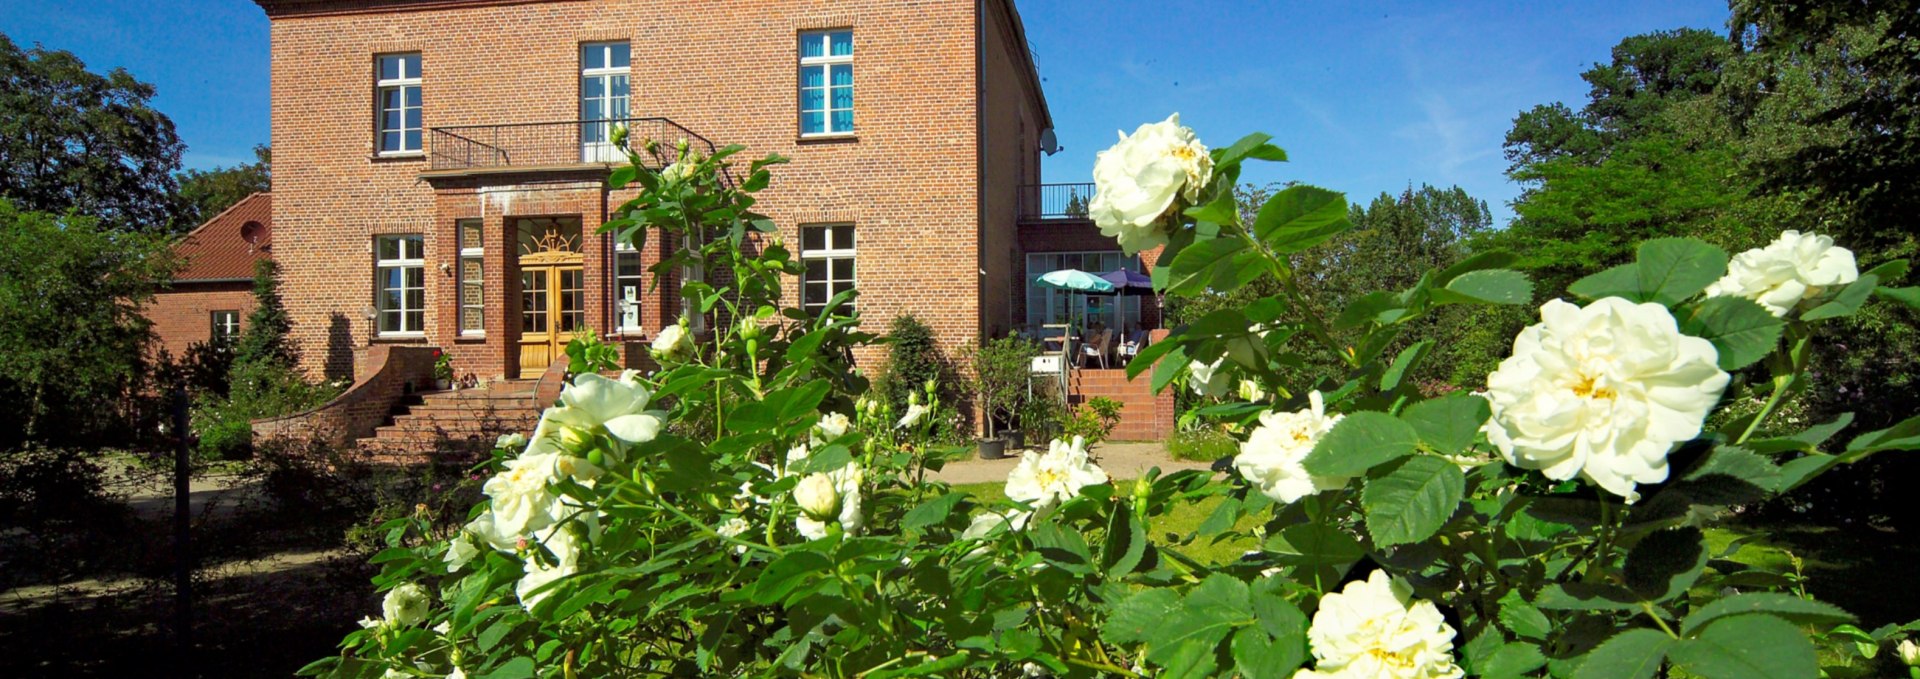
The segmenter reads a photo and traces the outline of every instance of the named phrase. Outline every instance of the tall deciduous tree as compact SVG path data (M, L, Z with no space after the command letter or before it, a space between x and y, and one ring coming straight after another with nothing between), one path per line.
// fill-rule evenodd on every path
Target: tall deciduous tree
M254 148L257 161L206 170L189 170L178 175L181 220L186 224L195 225L203 223L253 193L270 191L271 185L270 147L262 145Z
M166 240L157 234L140 234L105 228L96 218L74 215L63 217L19 210L0 198L0 348L0 401L10 405L0 409L0 450L21 439L54 443L114 441L128 433L117 405L125 402L139 372L150 326L138 310L171 275L175 265Z
M181 229L174 174L179 168L183 145L168 117L148 105L156 90L119 68L102 75L92 72L71 52L38 48L23 50L0 34L0 195L22 210L61 213L72 210L96 217L115 228L168 233Z

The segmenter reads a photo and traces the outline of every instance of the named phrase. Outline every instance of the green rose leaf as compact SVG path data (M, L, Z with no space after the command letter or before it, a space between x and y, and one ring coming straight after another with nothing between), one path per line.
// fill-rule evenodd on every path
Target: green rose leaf
M1256 217L1254 232L1258 238L1276 251L1283 253L1299 252L1325 241L1352 227L1347 220L1347 204L1342 193L1306 185L1294 185L1272 196L1260 209Z
M535 676L536 666L532 658L523 656L512 658L484 674L480 675L481 679L529 679Z
M1911 286L1898 288L1880 287L1874 290L1875 295L1903 304L1911 309L1920 310L1920 286Z
M1283 150L1269 143L1271 136L1264 133L1256 132L1244 136L1229 147L1218 153L1214 160L1216 165L1228 165L1248 158L1252 158L1274 162L1285 162L1288 158Z
M1706 299L1694 308L1693 312L1682 321L1681 330L1685 334L1705 339L1712 343L1718 352L1718 366L1730 372L1750 365L1771 353L1777 345L1786 323L1749 299L1721 295Z
M1501 598L1498 616L1502 626L1519 637L1538 640L1544 640L1553 630L1551 623L1544 613L1527 602L1518 590L1509 590L1508 594Z
M1292 648L1287 641L1275 639L1257 627L1246 627L1237 631L1231 639L1230 650L1238 676L1254 679L1288 679L1302 663L1304 653Z
M1851 621L1853 617L1842 609L1826 603L1789 594L1773 592L1756 592L1735 595L1715 600L1697 609L1682 622L1681 633L1689 635L1703 626L1721 618L1750 613L1768 613L1799 623L1834 624Z
M1460 504L1465 491L1465 476L1454 463L1438 457L1420 456L1408 458L1383 475L1368 481L1362 494L1366 525L1376 544L1382 547L1422 541L1433 535L1448 521Z
M1613 636L1590 652L1584 661L1573 674L1573 679L1651 679L1659 669L1676 640L1660 631L1642 628L1629 630Z
M1482 677L1495 678L1521 677L1546 665L1546 658L1535 644L1520 642L1507 643L1492 654L1486 661L1480 673Z
M1475 443L1480 429L1491 416L1490 407L1486 399L1464 392L1456 392L1445 396L1413 404L1401 412L1400 419L1412 427L1421 443L1439 452L1450 455L1459 455Z
M1113 607L1101 632L1102 638L1115 645L1126 645L1147 641L1173 613L1180 604L1178 593L1171 589L1161 588L1152 588L1143 590L1122 600Z
M1626 585L1638 596L1649 601L1663 601L1685 592L1698 578L1708 559L1703 535L1699 529L1690 526L1659 531L1649 534L1629 551L1623 569Z
M1465 273L1453 279L1442 288L1433 291L1434 301L1441 303L1470 303L1508 305L1523 305L1532 301L1533 285L1530 279L1521 272L1505 269L1489 269Z
M1854 415L1850 412L1841 414L1835 421L1811 427L1797 434L1785 437L1751 440L1743 446L1757 454L1770 455L1791 451L1817 452L1819 446L1852 423Z
M926 501L907 513L901 520L902 527L908 530L920 530L946 521L957 504L968 497L968 493L954 492Z
M1582 278L1568 286L1567 291L1586 299L1591 300L1613 296L1621 297L1637 302L1647 301L1640 292L1640 277L1637 264L1626 264L1613 267Z
M786 553L763 570L753 586L752 599L756 604L766 605L781 601L798 586L833 567L833 562L826 556L816 552L795 550Z
M1920 415L1903 421L1889 428L1866 433L1854 438L1846 446L1846 455L1850 460L1871 453L1889 450L1909 450L1920 449Z
M1725 251L1699 240L1688 238L1662 238L1644 242L1638 248L1636 267L1638 288L1644 299L1671 306L1694 296L1725 274L1729 256Z
M1669 655L1674 664L1703 679L1797 679L1817 676L1819 669L1815 650L1810 640L1794 625L1780 618L1764 614L1746 614L1721 618L1705 625L1694 637L1674 644Z
M1265 549L1281 556L1285 562L1307 565L1344 565L1358 560L1365 552L1363 547L1353 538L1337 527L1318 523L1291 525L1266 542Z
M1360 327L1369 323L1385 325L1390 324L1406 315L1406 311L1398 296L1389 292L1377 291L1363 296L1350 303L1335 320L1333 325L1336 330L1347 330Z
M1217 573L1209 576L1184 597L1171 616L1160 621L1151 633L1147 659L1171 668L1182 645L1197 644L1211 651L1235 629L1255 623L1250 606L1248 589L1245 583L1226 575Z
M1871 274L1863 274L1854 282L1843 288L1829 301L1802 313L1799 320L1810 321L1850 316L1857 312L1878 285L1878 278Z
M1535 606L1547 610L1586 610L1641 611L1640 601L1633 591L1615 585L1574 582L1549 584L1541 589Z
M1379 465L1414 453L1418 439L1412 427L1399 419L1382 412L1364 411L1346 415L1319 441L1303 462L1305 467L1312 474L1328 476L1358 476Z
M1245 247L1245 242L1237 238L1222 237L1195 241L1173 258L1168 281L1164 289L1171 294L1191 295L1204 291L1216 274L1216 270L1229 264Z
M1383 373L1380 379L1379 387L1382 392L1392 391L1399 386L1406 372L1416 366L1434 344L1433 340L1422 340L1402 351Z

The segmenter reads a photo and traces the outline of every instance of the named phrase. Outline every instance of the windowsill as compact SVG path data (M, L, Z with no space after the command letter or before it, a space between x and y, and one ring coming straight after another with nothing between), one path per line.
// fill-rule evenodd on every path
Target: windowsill
M396 151L394 152L380 152L370 157L370 160L378 162L383 161L403 161L422 160L426 158L426 153L423 151Z
M483 332L468 332L457 335L455 339L456 342L479 342L486 340L486 334Z
M373 342L380 343L409 343L424 342L426 337L424 332L397 332L395 333L378 333L372 339Z
M855 143L859 140L856 133L823 133L821 134L801 134L796 141L800 144L818 144Z

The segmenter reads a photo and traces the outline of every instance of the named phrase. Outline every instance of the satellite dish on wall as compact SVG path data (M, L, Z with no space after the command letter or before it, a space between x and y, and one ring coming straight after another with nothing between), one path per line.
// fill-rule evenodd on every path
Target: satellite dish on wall
M1048 155L1052 155L1057 153L1063 149L1059 146L1055 132L1052 128L1047 128L1042 131L1040 137L1040 150Z

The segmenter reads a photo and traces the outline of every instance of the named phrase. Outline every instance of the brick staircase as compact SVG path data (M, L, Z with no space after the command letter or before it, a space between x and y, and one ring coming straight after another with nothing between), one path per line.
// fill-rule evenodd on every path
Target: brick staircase
M499 435L515 432L530 434L545 404L539 403L535 394L536 380L508 380L473 389L420 392L405 396L393 410L389 422L377 428L373 436L360 439L357 443L360 449L374 457L401 463L427 461L444 453L474 453L489 450Z
M1157 396L1151 391L1149 375L1144 373L1134 380L1127 380L1125 369L1076 369L1071 372L1070 385L1072 407L1077 408L1094 397L1105 397L1122 403L1121 418L1108 439L1116 441L1164 441L1173 431L1173 400L1171 394Z

